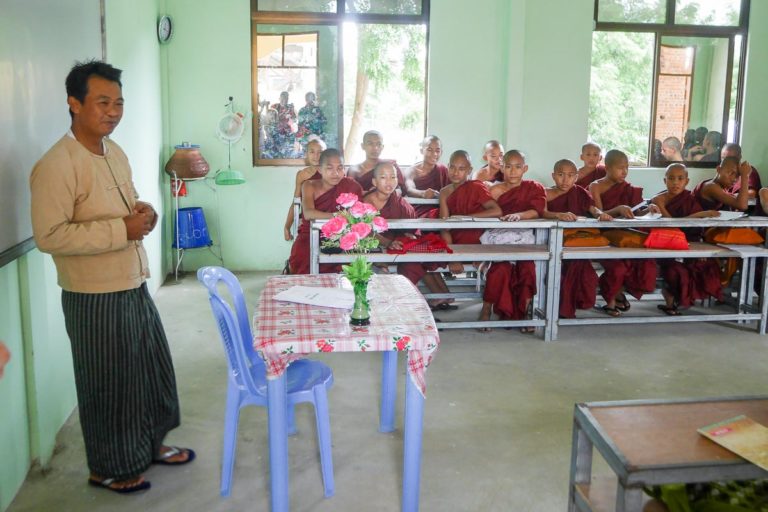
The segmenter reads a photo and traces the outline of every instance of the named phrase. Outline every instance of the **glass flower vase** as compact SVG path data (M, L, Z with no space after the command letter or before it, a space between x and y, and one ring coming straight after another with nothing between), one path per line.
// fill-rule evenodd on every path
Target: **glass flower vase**
M367 298L367 292L368 280L357 280L352 283L354 295L354 305L350 315L350 325L360 326L369 325L370 323L369 304Z

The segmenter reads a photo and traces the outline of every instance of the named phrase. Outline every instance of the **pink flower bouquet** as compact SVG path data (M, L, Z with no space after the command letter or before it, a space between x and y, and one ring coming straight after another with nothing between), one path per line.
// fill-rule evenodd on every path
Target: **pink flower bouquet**
M336 201L339 206L339 211L326 223L322 226L321 231L324 239L322 243L322 248L333 248L338 247L347 252L366 253L380 246L376 234L388 230L388 225L385 219L380 216L378 211L373 205L359 201L355 194L344 193L340 195Z

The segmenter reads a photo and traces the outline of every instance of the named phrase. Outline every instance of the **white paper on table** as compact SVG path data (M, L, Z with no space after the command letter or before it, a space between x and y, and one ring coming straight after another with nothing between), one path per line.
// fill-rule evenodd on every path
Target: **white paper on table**
M349 289L344 289L324 287L294 286L275 295L274 300L342 309L351 309L354 304L354 292Z
M628 221L630 222L636 220L644 221L651 220L655 220L660 218L663 216L659 213L652 213L650 212L646 214L641 216L636 216L632 219L626 218L619 218L613 219L619 221Z
M712 217L711 219L716 220L732 220L740 218L746 216L746 212L736 211L719 211L720 215L716 217Z

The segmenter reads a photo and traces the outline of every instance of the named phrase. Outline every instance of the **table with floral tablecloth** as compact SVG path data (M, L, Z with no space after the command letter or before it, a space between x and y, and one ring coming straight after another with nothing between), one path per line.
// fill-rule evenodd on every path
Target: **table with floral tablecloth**
M254 348L266 362L269 381L268 393L271 414L280 414L272 406L285 408L285 370L292 361L313 353L360 352L382 352L384 356L382 376L382 431L391 430L396 392L397 354L407 352L408 363L404 423L404 461L402 511L418 511L423 404L426 387L425 373L438 348L439 338L431 311L419 290L402 275L373 275L368 287L371 321L369 326L353 326L349 324L349 310L273 300L275 295L294 286L334 287L351 289L349 282L340 274L271 276L261 294L253 324ZM285 432L274 431L270 421L270 450L288 450ZM287 468L278 475L272 467L272 492L287 492Z

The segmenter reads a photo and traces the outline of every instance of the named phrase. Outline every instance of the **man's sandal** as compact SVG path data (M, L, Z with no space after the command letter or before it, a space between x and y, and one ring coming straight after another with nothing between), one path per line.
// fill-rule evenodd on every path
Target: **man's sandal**
M89 485L106 489L121 494L128 494L143 491L151 488L151 483L141 478L137 479L135 483L123 486L122 483L129 480L117 480L113 478L108 478L100 480L90 477L88 480Z
M181 448L173 446L169 446L167 451L160 454L158 458L153 459L153 464L174 465L181 465L186 464L192 461L196 458L196 454L191 448ZM185 453L187 454L187 458L183 460L174 460L176 461L167 460Z
M622 294L616 298L616 309L621 312L626 312L630 310L631 306L625 295Z
M618 308L614 307L613 308L608 306L609 305L606 305L602 306L602 311L612 317L617 317L621 316L621 312Z
M666 314L670 316L679 316L682 314L681 313L676 306L658 305L657 304L657 308Z

